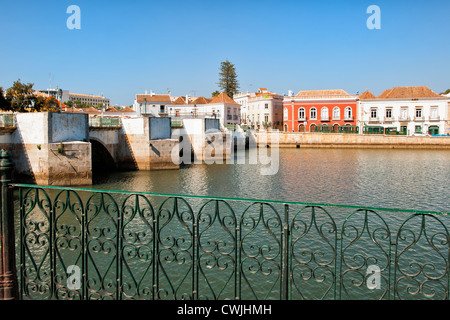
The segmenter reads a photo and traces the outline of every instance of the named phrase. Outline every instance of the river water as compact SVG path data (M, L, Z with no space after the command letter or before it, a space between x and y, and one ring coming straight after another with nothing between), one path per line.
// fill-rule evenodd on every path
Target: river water
M86 265L89 275L87 282L89 297L114 296L118 270L114 256L117 249L122 252L124 290L134 297L148 296L154 286L154 274L150 267L157 263L156 268L159 272L158 298L177 299L192 293L193 265L198 269L198 292L210 298L235 298L235 278L240 280L239 294L242 299L279 299L283 254L281 243L284 206L279 204L274 205L277 215L268 207L253 206L252 202L228 201L238 217L234 221L229 209L222 203L216 220L213 202L199 212L201 200L187 199L193 207L192 217L183 202L179 202L176 218L172 199L158 213L158 250L153 252L153 236L147 202L141 202L140 215L132 216L136 202L124 207L124 228L119 232L116 207L109 205L111 199L98 194L91 199L89 193L79 192L87 216ZM450 212L450 190L448 183L450 176L450 150L343 149L287 148L279 150L279 164L277 174L261 175L262 164L237 164L238 160L248 160L250 151L237 155L234 164L190 165L179 170L114 172L97 177L94 185L85 187L106 190L120 190L172 194L285 201ZM447 296L448 258L448 217L416 216L403 212L386 211L382 212L358 211L346 208L314 207L289 205L289 225L291 230L288 255L292 299L332 299L338 297L356 299L428 298L437 299ZM50 251L48 236L50 214L45 197L40 193L41 199L35 198L32 191L24 203L25 215L22 241L27 249L22 252L27 296L43 299L48 295L49 255ZM63 193L54 204L54 248L58 258L55 263L57 278L63 285L67 275L64 266L81 264L82 248L79 198ZM373 290L366 286L367 270L374 265L380 270L380 290ZM192 242L193 216L198 213L197 243ZM16 214L16 228L20 225L18 208ZM118 195L114 195L118 204L122 205ZM123 241L117 246L119 233ZM259 220L261 210L265 219ZM154 210L160 207L153 202Z
M150 171L116 172L99 176L93 187L98 189L121 190L189 195L209 196L290 201L309 203L322 203L419 210L441 211L450 212L450 150L371 149L349 149L281 148L279 152L279 171L273 175L261 175L261 167L266 166L262 164L249 164L249 151L236 157L232 164L190 165L179 170L167 171ZM244 157L246 164L237 164L240 157Z

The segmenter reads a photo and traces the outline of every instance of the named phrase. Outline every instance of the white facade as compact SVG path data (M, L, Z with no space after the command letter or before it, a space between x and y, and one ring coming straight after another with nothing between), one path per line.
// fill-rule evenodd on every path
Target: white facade
M139 116L145 115L146 116L155 116L165 115L168 111L168 107L172 102L170 95L166 94L160 95L152 92L149 94L137 94L135 99L133 103L133 109L137 114Z
M261 128L276 128L281 129L283 122L283 97L275 94L270 94L266 95L259 95L249 98L248 102L247 115L247 124L251 126L256 129Z
M248 122L248 101L251 95L248 91L246 92L242 92L235 95L234 94L233 100L237 103L241 105L241 109L240 116L242 125L243 124L247 124Z
M208 104L202 104L172 105L168 108L168 116L174 118L214 118L219 119L221 124L240 124L241 119L240 116L240 105L236 104L222 103L210 103Z
M440 98L417 98L413 99L409 98L389 99L365 99L359 101L359 117L358 124L362 133L364 126L378 126L386 128L395 128L400 132L404 132L408 135L433 133L444 134L449 133L448 119L449 99L444 97Z
M45 90L39 90L39 92L46 94L53 97L59 101L63 103L69 101L69 92L68 90L56 89L47 89Z
M266 127L277 128L282 128L282 120L283 97L276 94L272 93L265 88L260 88L255 92L242 92L234 95L233 100L237 103L241 105L241 114L240 112L241 123L256 128L262 128Z

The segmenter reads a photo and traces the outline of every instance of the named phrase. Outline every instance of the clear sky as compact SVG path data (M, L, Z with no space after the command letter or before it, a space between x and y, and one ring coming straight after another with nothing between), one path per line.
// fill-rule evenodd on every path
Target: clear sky
M217 89L219 63L227 59L235 64L241 91L254 91L261 86L280 94L292 91L320 89L343 89L350 93L362 92L368 89L377 95L386 89L395 86L426 85L438 93L450 88L450 0L386 0L310 1L292 0L264 1L242 0L124 1L84 1L76 0L40 1L0 0L0 86L7 88L17 79L35 84L34 89L47 89L51 85L77 93L102 94L111 99L111 104L131 105L136 94L152 90L157 93L166 93L169 89L174 96L182 95L209 96ZM67 7L74 4L79 6L81 11L81 30L69 30L65 24L71 14L66 13ZM369 5L377 5L381 10L381 30L369 30L365 22L371 15L366 12Z

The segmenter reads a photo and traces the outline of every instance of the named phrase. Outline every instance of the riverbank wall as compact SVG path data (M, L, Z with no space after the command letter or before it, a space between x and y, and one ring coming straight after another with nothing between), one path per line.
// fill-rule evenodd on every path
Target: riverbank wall
M14 164L14 170L13 175L22 181L45 185L64 185L71 186L92 184L91 146L88 141L89 137L88 114L37 113L20 113L15 116L15 129L0 129L0 148L8 151Z
M279 147L294 148L385 148L394 149L398 148L405 149L450 149L450 137L413 136L381 135L350 134L334 133L312 133L260 132L248 132L247 135L249 141L249 145L271 145L273 140Z

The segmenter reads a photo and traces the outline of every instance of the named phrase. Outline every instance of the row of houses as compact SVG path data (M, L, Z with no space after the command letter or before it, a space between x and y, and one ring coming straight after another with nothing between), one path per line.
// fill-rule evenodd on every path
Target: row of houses
M241 118L240 113L241 109L241 105L222 92L217 96L211 98L186 96L172 97L169 94L165 95L151 93L149 94L137 94L133 104L134 110L138 116L167 116L174 119L189 118L214 118L219 119L222 124L241 124Z
M271 128L287 132L360 133L371 133L417 135L425 134L442 135L450 133L450 95L439 95L424 85L413 87L397 87L386 90L378 97L369 91L360 94L350 94L341 89L333 90L314 90L300 91L295 95L291 91L286 95L281 95L271 92L265 88L259 88L255 93L245 92L237 94L232 98L224 93L212 98L184 96L174 97L152 93L136 95L133 106L136 116L168 116L175 119L180 118L193 118L203 117L220 119L221 124L228 125L240 124L257 129Z
M283 130L290 132L340 132L421 135L423 134L442 135L450 133L449 109L450 105L450 95L438 95L426 86L417 86L413 87L396 87L386 90L377 97L368 90L360 95L352 95L342 90L328 90L300 91L296 95L285 97L283 104Z

